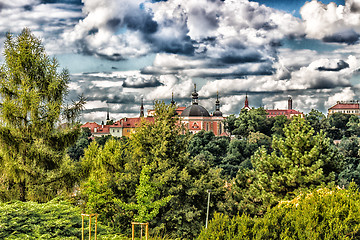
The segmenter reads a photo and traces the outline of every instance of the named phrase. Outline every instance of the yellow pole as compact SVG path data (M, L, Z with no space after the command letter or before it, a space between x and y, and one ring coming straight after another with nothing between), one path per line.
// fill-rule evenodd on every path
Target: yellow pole
M84 240L84 217L82 214L82 240Z
M91 214L89 217L89 240L91 240Z
M132 240L136 239L135 238L134 229L134 223L132 223Z
M146 223L145 236L146 234L146 240L148 240L148 224L150 223Z
M97 214L94 216L96 216L95 223L95 240L97 240Z

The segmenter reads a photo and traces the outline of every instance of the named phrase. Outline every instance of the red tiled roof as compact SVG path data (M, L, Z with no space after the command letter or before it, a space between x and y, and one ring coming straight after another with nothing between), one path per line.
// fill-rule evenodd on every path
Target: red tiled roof
M266 109L266 113L267 112L271 115L272 115L276 113L278 113L278 115L284 114L282 115L293 114L302 114L302 113L296 110L292 109L282 109L284 110L278 109Z
M185 107L179 107L175 110L179 116L180 114L181 116L181 113L187 108Z
M354 104L341 103L337 103L337 104L329 108L330 109L359 109L359 105L358 103Z
M94 122L88 122L84 124L81 127L81 128L85 128L86 127L90 129L91 133L100 134L108 134L110 132L109 127L111 125L100 125ZM96 127L96 132L95 130Z
M124 118L120 120L120 124L125 128L135 128L140 126L141 120L142 118L139 117L135 118ZM147 118L143 118L145 121L149 122L153 122L155 121L153 117L145 117Z

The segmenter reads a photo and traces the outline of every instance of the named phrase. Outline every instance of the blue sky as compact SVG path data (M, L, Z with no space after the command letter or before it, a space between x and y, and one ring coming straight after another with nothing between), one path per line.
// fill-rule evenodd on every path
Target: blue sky
M197 83L199 94L199 103L212 112L215 106L216 91L219 93L223 115L238 114L244 102L246 92L252 107L283 108L287 107L287 97L292 95L294 108L307 113L314 108L324 112L339 100L359 100L359 72L360 0L336 1L277 1L261 0L257 1L239 0L169 0L165 1L137 0L46 0L7 0L0 4L0 49L6 32L18 33L25 27L29 27L35 35L41 38L48 53L58 58L61 67L68 68L71 74L68 99L74 99L82 93L89 99L81 121L101 121L105 119L107 109L111 110L110 117L117 120L123 117L139 116L140 99L144 97L145 109L151 109L154 100L163 100L168 103L173 91L176 102L182 106L190 105L193 83Z

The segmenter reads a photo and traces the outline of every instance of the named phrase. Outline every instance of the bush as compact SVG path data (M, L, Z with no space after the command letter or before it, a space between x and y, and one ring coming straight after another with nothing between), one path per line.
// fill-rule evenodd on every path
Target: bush
M82 220L80 208L74 206L69 203L70 202L57 200L55 200L42 204L31 202L0 203L0 239L7 239L12 240L19 239L58 239L64 240L81 239ZM110 229L105 227L98 223L98 239L121 239L121 236L116 236ZM86 225L85 233L88 234L88 229ZM87 219L85 225L88 224Z
M237 216L231 219L227 216L217 213L210 223L208 229L203 229L198 239L279 239L360 239L360 218L359 214L360 208L360 196L355 184L351 183L348 189L332 188L334 189L323 188L313 191L308 194L303 194L290 201L283 201L268 211L263 218L249 218L247 215Z

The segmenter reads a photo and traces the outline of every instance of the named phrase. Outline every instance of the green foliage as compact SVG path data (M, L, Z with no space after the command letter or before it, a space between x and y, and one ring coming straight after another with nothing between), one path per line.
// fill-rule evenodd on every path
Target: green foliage
M217 209L217 203L224 201L224 182L220 177L220 169L213 169L207 159L203 159L201 154L194 158L190 158L188 152L189 134L182 135L183 129L178 123L178 119L174 118L175 106L157 102L155 106L156 115L154 124L143 122L141 127L126 141L114 140L114 144L110 144L112 140L108 141L102 149L97 143L91 143L82 160L86 182L96 179L99 184L92 187L89 192L84 191L85 195L83 198L88 206L100 206L105 203L102 208L97 207L96 211L107 218L102 220L107 224L113 226L117 225L124 232L128 231L131 220L138 215L146 216L152 209L147 208L152 204L144 208L144 214L139 214L138 207L145 205L149 202L157 202L159 206L168 201L166 205L158 209L160 213L152 215L150 219L155 216L150 222L151 233L159 235L165 232L171 237L178 238L193 238L199 232L205 221L207 195L205 190L212 189L211 213ZM119 200L124 203L135 203L130 205L135 210L123 212L118 206L116 211L116 204ZM146 169L145 165L151 168L151 173L145 174ZM90 197L90 194L103 196L98 199ZM150 195L140 193L143 191L149 191ZM141 182L141 175L146 178ZM85 189L90 187L84 184Z
M75 161L79 161L80 159L84 154L84 149L86 149L92 140L88 138L91 136L91 132L89 128L82 128L81 131L80 135L76 143L67 149L67 153L71 159Z
M4 55L5 61L0 70L0 93L1 97L0 106L0 173L1 179L8 190L6 194L1 194L3 200L12 199L46 201L52 198L62 190L69 190L75 177L69 161L65 158L65 149L76 141L80 129L76 127L71 128L71 123L61 128L57 128L63 108L63 100L66 93L69 75L65 69L61 73L57 72L58 62L54 59L50 59L46 54L40 40L35 37L28 29L24 29L20 35L15 38L10 34L6 36Z
M347 186L350 182L354 181L356 184L360 185L360 155L359 157L360 143L358 137L353 136L348 138L343 138L340 143L337 147L339 151L339 153L343 156L344 160L344 168L342 172L340 173L337 181L338 185L343 186Z
M351 132L347 132L348 127L352 126L350 125L352 124L347 125L352 115L348 114L338 113L333 113L335 114L331 114L326 120L326 123L324 123L324 128L326 133L329 138L336 140L343 139L341 138L345 136L348 137L350 136Z
M289 123L291 121L284 115L279 115L281 116L276 116L274 119L273 117L274 121L273 125L271 129L271 130L273 134L279 137L284 137L284 130L283 130L285 125Z
M29 202L0 203L0 239L35 239L56 239L60 240L65 239L81 239L81 233L82 221L80 208L75 207L68 202L55 199L47 203L41 204ZM111 229L107 228L100 224L98 224L99 239L108 239L115 238L116 236ZM116 239L120 239L121 235L117 235ZM86 228L84 232L88 232Z
M309 113L305 115L305 119L309 122L310 126L311 126L317 134L318 131L319 133L321 129L324 129L324 124L326 120L326 116L322 113L319 111L315 109L312 109Z
M160 193L156 185L160 185L162 183L155 183L150 181L151 170L150 166L143 166L140 176L140 182L136 190L136 197L137 203L125 203L118 199L114 201L126 210L136 210L137 214L135 215L134 220L138 222L143 223L151 221L159 212L160 208L166 205L170 201L173 196L169 196L155 201L155 197L159 195Z
M329 140L322 132L314 135L314 131L305 120L299 117L295 117L289 125L285 126L284 131L285 139L274 136L272 144L273 151L270 155L263 147L252 157L252 164L255 170L246 170L238 174L236 182L232 189L234 199L239 199L238 206L238 210L260 215L264 214L269 206L275 206L281 199L293 197L299 190L306 189L311 189L317 186L324 184L334 183L336 174L340 172L341 163L333 148L330 147Z
M203 229L198 239L220 239L313 239L358 239L360 236L360 217L358 213L360 209L360 194L353 183L348 190L344 189L334 188L330 189L326 188L315 190L308 194L302 194L290 201L283 201L271 209L261 218L251 218L245 214L240 217L235 215L232 219L225 215L216 214L208 226L208 229Z
M258 108L256 109L254 108L248 111L242 111L239 116L236 120L235 123L235 127L237 127L233 130L233 134L237 135L244 138L247 138L251 131L252 132L260 132L270 136L271 132L270 131L272 127L271 124L272 119L267 119L267 112L262 108Z
M236 115L231 115L227 117L224 120L224 126L226 130L226 131L230 133L230 135L233 135L233 130L235 130L236 129L235 124L236 119L238 119L234 116Z
M193 135L190 140L188 149L191 157L194 157L201 154L214 166L220 166L222 159L226 156L227 150L229 143L229 137L215 137L213 132L203 130Z

